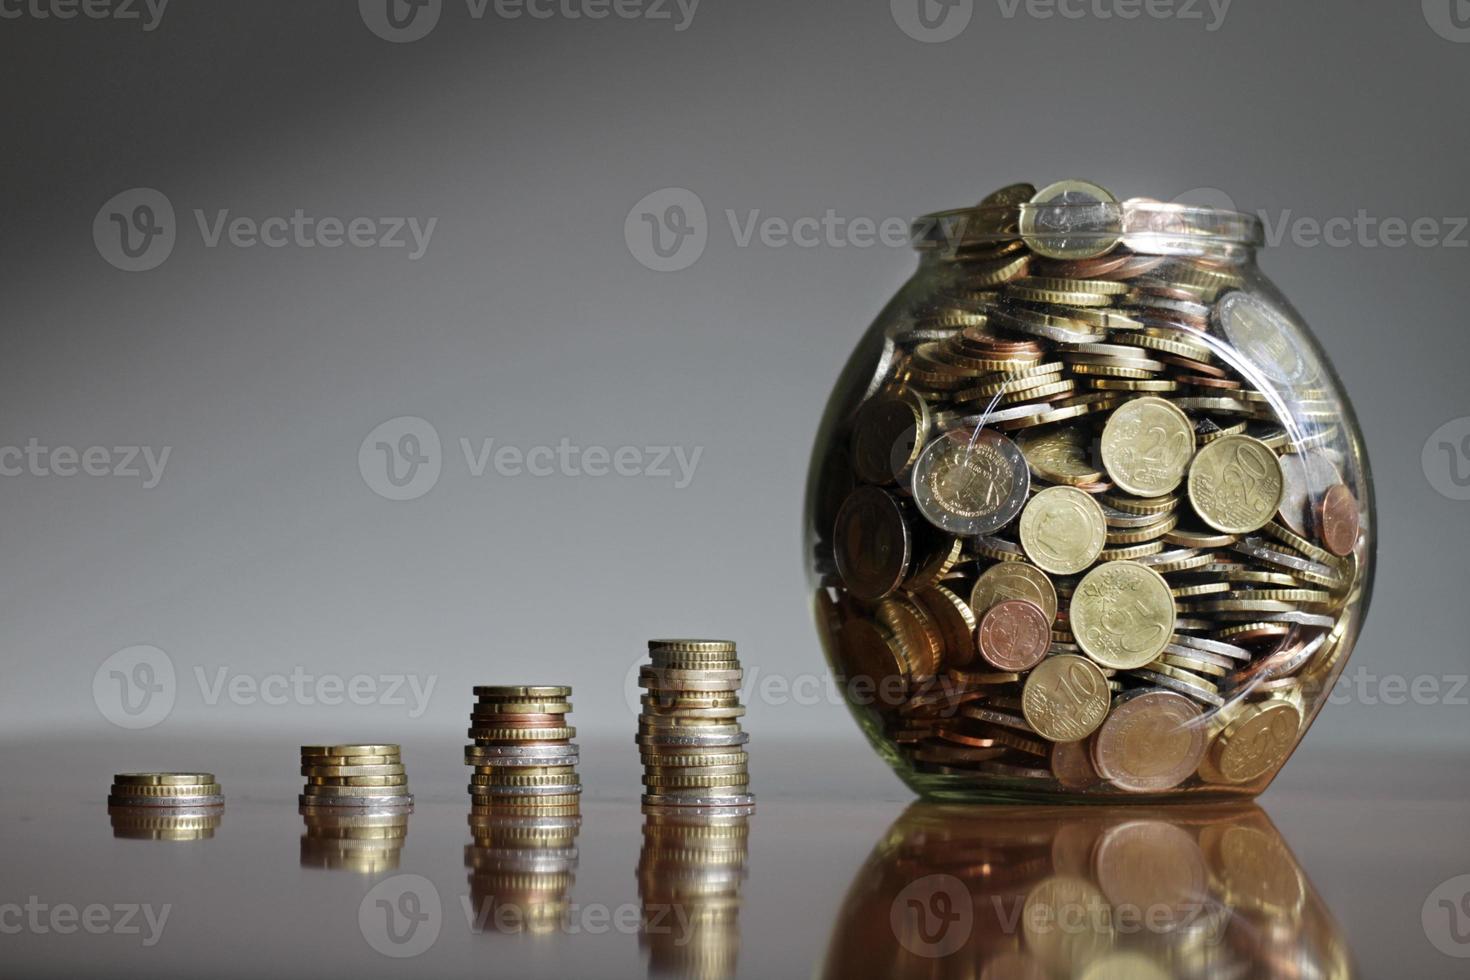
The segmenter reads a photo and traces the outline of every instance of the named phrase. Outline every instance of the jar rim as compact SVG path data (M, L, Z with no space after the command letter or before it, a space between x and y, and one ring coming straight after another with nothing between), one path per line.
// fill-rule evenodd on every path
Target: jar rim
M991 245L1008 242L1062 238L1079 242L1100 242L1111 239L1135 252L1168 254L1252 250L1265 244L1264 225L1259 217L1232 210L1160 201L1146 198L1134 198L1119 202L1064 203L995 205L943 210L923 215L913 221L912 240L919 251Z

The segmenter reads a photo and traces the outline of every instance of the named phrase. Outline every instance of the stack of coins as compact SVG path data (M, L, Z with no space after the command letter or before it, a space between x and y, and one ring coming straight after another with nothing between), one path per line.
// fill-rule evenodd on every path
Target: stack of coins
M402 807L377 810L308 808L304 814L305 828L300 844L300 866L304 868L338 869L373 874L397 869L408 830L408 810Z
M749 738L738 721L745 711L738 696L743 674L733 642L716 640L670 639L648 641L651 663L640 669L639 684L643 689L637 739L643 764L644 804L668 806L747 806L755 802L748 785L748 757L743 747Z
M212 773L143 772L115 774L108 801L110 807L210 807L222 805L224 798L221 787Z
M1097 185L1065 180L1044 189L1019 184L993 193L969 216L973 239L927 257L917 303L893 306L875 376L840 431L818 492L820 607L829 650L867 722L933 787L1021 782L1043 794L1078 791L1156 793L1182 787L1259 789L1290 752L1357 629L1365 575L1358 450L1343 426L1330 372L1235 250L1211 251L1211 233L1187 210L1144 200L1119 202Z
M538 812L471 812L469 819L473 840L464 848L471 902L471 928L476 931L545 934L555 931L566 922L578 858L576 843L582 817L574 813L557 812L564 808L548 807Z
M551 806L575 813L582 787L576 769L579 759L577 745L571 741L576 729L567 724L572 690L569 686L545 685L515 685L511 686L478 686L473 690L477 698L468 732L473 744L465 746L465 763L474 768L468 789L473 805L505 811L527 808L543 811Z
M222 807L216 805L208 807L189 807L162 809L156 807L112 806L108 810L114 837L120 839L153 840L181 842L211 839L222 822Z
M701 811L690 808L646 807L638 872L641 911L640 944L648 953L650 975L719 979L735 975L740 941L738 922L748 858L748 814L732 807Z
M307 779L298 803L303 807L411 807L413 800L398 744L305 745L301 749L301 774Z

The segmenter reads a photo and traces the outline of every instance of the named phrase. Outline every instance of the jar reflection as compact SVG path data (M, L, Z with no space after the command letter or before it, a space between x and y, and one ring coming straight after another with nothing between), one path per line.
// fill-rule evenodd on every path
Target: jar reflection
M830 978L877 977L1086 978L1247 977L1356 977L1344 936L1277 830L1256 806L1089 809L1008 807L991 809L920 803L910 807L882 838L848 892L830 941L822 975Z

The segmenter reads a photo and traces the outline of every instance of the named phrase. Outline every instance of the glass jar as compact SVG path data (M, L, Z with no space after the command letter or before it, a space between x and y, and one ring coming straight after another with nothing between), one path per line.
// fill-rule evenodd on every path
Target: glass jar
M927 216L914 223L919 267L858 342L828 402L814 445L805 515L818 627L830 666L858 723L880 755L920 795L944 800L1107 801L1253 797L1270 783L1322 707L1356 640L1372 584L1373 510L1368 467L1356 419L1327 358L1292 307L1255 264L1262 225L1245 214L1138 199L1119 202L1096 184L1064 180L1043 189L1014 184L970 208Z

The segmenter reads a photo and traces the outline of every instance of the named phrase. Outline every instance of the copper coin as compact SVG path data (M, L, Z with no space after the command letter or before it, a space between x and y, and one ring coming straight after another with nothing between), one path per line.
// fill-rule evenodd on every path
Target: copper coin
M1204 754L1206 743L1200 708L1185 696L1169 691L1152 689L1140 691L1125 699L1120 699L1096 735L1093 744L1094 762L1099 773L1120 789L1132 792L1159 792L1178 786L1195 772Z
M1320 523L1322 538L1327 550L1338 556L1345 556L1351 553L1356 543L1359 531L1359 508L1349 488L1343 484L1337 484L1328 488L1323 496L1321 504Z
M1022 599L1009 599L995 604L985 614L978 629L978 644L981 655L989 663L1001 671L1016 672L1028 670L1042 660L1050 643L1050 623L1045 613L1039 606Z
M854 491L843 504L836 521L833 539L837 570L853 595L864 600L876 600L896 591L907 575L913 552L912 536L898 499L877 487L863 486Z

